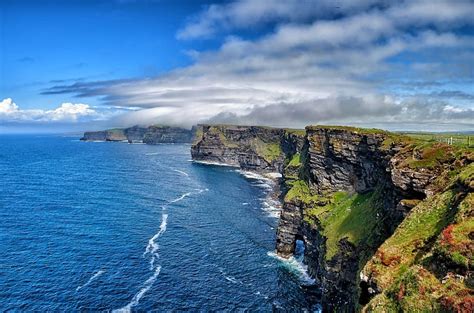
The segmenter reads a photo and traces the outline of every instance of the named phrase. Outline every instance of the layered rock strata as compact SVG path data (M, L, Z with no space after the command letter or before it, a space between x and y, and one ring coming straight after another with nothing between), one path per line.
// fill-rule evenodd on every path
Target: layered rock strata
M282 257L289 257L294 253L296 241L301 240L305 246L305 258L310 274L317 279L322 295L323 309L330 311L416 311L427 305L434 310L462 310L473 303L472 277L474 226L472 191L474 186L473 151L431 142L422 142L406 137L378 130L341 127L309 126L305 132L255 127L201 125L192 148L193 158L197 160L227 163L256 171L279 171L283 176L282 188L284 192L283 207L277 233L276 250ZM443 286L443 281L448 281L450 286L439 294L427 285ZM415 297L420 297L424 302L417 307ZM272 148L261 148L269 144Z
M213 162L237 166L247 170L253 170L265 172L281 172L284 164L286 154L295 152L303 137L297 137L297 134L287 130L265 127L249 126L210 125L198 125L194 142L191 148L192 158L197 161Z
M162 126L151 126L147 127L133 126L133 127L121 129L113 129L101 131L85 132L81 140L86 141L114 141L134 143L158 144L161 143L191 143L193 138L194 130L184 129L185 128Z

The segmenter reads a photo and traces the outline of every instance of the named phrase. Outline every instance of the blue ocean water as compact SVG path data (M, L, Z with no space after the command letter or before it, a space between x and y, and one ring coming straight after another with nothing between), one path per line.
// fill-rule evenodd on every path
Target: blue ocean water
M231 311L247 309L253 311L291 310L296 311L316 309L312 297L302 285L309 282L301 264L295 259L285 262L273 256L276 220L268 195L270 182L256 177L250 178L229 167L203 165L190 162L189 145L132 145L120 143L86 143L70 137L46 136L12 136L2 135L0 143L0 310L29 311L171 311Z

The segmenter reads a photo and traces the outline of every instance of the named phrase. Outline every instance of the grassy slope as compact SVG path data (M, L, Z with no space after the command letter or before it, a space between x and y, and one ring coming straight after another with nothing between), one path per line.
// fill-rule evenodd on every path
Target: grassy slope
M307 184L301 180L292 183L292 187L288 192L284 201L300 201L304 203L306 208L304 212L304 220L310 224L314 225L319 224L321 233L327 238L326 245L326 259L331 259L338 251L338 244L341 239L345 238L356 246L363 244L370 245L375 235L378 234L377 227L379 223L378 213L381 206L379 202L381 194L377 191L364 194L348 194L344 192L337 192L325 195L318 195L312 194Z
M389 239L387 239L364 269L364 273L373 277L383 292L372 299L364 310L369 312L388 311L425 312L444 310L450 311L471 312L474 307L474 293L472 281L468 279L464 281L455 278L454 271L465 273L473 268L473 245L471 237L474 230L474 194L471 192L457 205L461 189L460 185L468 186L474 179L474 163L464 169L456 178L450 188L422 202L414 208Z
M444 309L464 311L472 309L474 303L472 282L461 282L450 277L443 284L435 274L428 269L430 263L443 262L451 263L466 270L473 268L473 243L471 237L474 230L474 200L471 192L459 206L459 212L452 208L458 197L452 183L450 188L446 188L452 182L456 181L467 186L472 185L474 165L464 166L466 159L473 161L474 149L460 145L447 145L422 136L409 136L383 132L386 137L381 147L386 149L401 142L405 147L405 159L401 165L416 170L429 169L438 169L440 174L435 183L446 190L424 201L416 201L411 213L388 240L381 247L370 263L384 292L376 296L365 309L369 311L397 312L401 310L409 312L420 312ZM378 231L378 212L380 196L377 191L363 195L340 192L327 195L314 195L304 180L289 181L291 188L286 196L285 201L302 201L307 209L304 218L306 222L317 225L326 239L326 260L337 254L339 240L345 238L357 246L363 244L370 247ZM364 130L347 127L326 127L370 134L380 132L377 130ZM287 166L301 164L302 156L297 154L288 160ZM447 242L446 235L452 240ZM437 253L437 260L432 255ZM460 214L467 211L471 213Z
M474 134L470 134L448 133L421 133L411 132L409 133L405 133L405 135L421 141L430 142L437 142L448 143L452 140L453 145L457 146L466 147L474 147Z

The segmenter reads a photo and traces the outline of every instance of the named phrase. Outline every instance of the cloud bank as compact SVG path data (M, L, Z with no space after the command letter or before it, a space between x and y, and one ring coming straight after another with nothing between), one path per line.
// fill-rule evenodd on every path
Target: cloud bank
M195 61L192 65L174 70L155 78L89 82L53 86L43 91L44 94L73 94L79 97L99 97L104 106L137 110L117 117L113 121L116 125L125 126L136 124L162 123L187 126L201 122L221 122L299 127L317 123L376 125L386 124L386 128L416 128L421 130L474 129L473 78L474 43L473 30L474 2L461 0L359 1L308 0L302 1L240 0L225 4L210 5L194 16L176 33L177 39L189 41L224 37L218 50L188 51ZM238 36L243 32L258 30L257 36Z

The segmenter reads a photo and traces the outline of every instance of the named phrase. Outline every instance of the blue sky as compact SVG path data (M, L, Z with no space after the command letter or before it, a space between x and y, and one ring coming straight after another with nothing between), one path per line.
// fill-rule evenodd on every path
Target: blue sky
M17 102L25 108L52 108L62 101L74 101L73 95L50 96L39 96L38 91L60 81L104 80L141 77L157 75L173 68L189 64L191 60L185 53L191 46L190 42L176 40L175 31L184 24L185 17L199 10L207 2L203 1L189 1L175 6L176 1L40 1L2 1L2 78L1 91L2 95L13 94ZM212 47L212 43L206 43L205 48Z
M0 132L85 130L139 124L164 123L188 127L196 123L217 122L299 127L315 123L372 126L390 129L444 130L474 130L474 54L473 1L456 0L376 1L292 0L178 1L158 0L42 1L0 0Z

